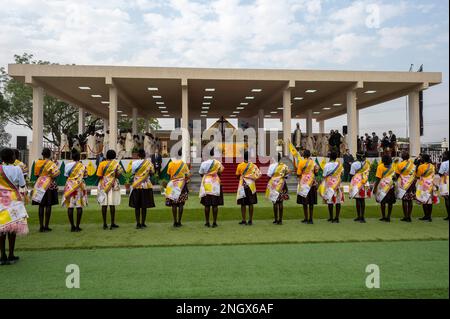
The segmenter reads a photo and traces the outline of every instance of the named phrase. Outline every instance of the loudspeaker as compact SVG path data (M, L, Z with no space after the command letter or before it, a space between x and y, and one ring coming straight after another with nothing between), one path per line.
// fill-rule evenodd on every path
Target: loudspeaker
M343 135L347 135L348 133L348 126L347 125L343 126L342 132L343 130Z
M17 136L16 145L17 149L20 150L26 150L27 148L27 136Z

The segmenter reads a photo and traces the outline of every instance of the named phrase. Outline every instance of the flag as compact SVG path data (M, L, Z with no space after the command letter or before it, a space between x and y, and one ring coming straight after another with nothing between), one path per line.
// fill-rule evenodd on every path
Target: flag
M297 150L291 142L289 144L289 150L292 155L294 159L294 167L296 168L301 158L301 156L298 152Z

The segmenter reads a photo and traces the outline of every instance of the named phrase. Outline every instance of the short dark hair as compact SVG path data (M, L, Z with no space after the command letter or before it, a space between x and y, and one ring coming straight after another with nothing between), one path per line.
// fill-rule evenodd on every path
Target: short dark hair
M403 151L401 155L401 158L404 160L408 160L410 158L410 154L406 151Z
M20 153L18 149L14 149L13 152L14 150L14 155L16 160L18 160L20 157Z
M14 151L10 148L5 148L1 150L1 154L0 152L2 162L3 162L6 164L13 164L15 160L15 158Z
M385 165L391 165L392 163L392 157L389 155L383 155L382 158L382 163Z
M303 156L306 158L308 158L312 155L311 154L310 150L305 150L303 152Z
M73 150L72 153L72 160L77 161L79 161L81 157L80 152L79 152L75 150Z
M109 160L112 160L116 158L116 152L113 150L108 150L106 154L106 158Z
M334 161L336 160L338 156L336 152L332 151L333 152L330 152L329 156L330 160Z
M48 148L44 148L42 151L41 155L46 159L47 159L51 157L51 150Z
M145 150L144 149L140 149L139 148L138 153L139 158L145 158L146 156Z
M422 156L422 160L426 163L431 163L431 158L429 154L423 154Z

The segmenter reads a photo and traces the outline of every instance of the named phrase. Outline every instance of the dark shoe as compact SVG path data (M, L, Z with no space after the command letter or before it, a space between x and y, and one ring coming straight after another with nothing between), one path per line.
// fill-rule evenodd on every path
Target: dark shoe
M178 227L178 223L176 222L174 222L173 225L173 227L176 227L174 228Z
M383 222L387 219L383 217L380 219L378 220Z
M274 219L273 224L278 224L278 222L279 221L275 220Z
M307 221L309 220L305 219L300 222L306 224L309 222Z
M361 223L366 223L366 220L363 218L362 218L358 221Z
M390 223L391 221L391 219L390 218L387 218L384 220L386 223Z
M252 221L248 221L247 224L248 226L252 226L253 224L253 222Z
M80 232L83 230L79 227L76 227L76 232Z
M206 222L204 226L210 228L208 227L212 227L211 226L209 222L207 224Z
M182 227L183 226L181 222L178 222L178 227Z
M313 220L310 220L306 223L309 224L314 224Z
M51 228L47 227L45 227L44 230L44 232L50 232L53 230Z
M141 224L137 224L136 227L136 229L142 229L142 225Z
M403 222L408 222L408 218L406 217L403 218L399 220Z
M247 225L247 222L246 221L243 221L239 222L239 225Z
M7 260L9 264L15 264L20 258L17 256L11 256L10 258L9 256Z
M282 220L279 220L277 223L277 225L282 225L282 223L283 225Z
M359 222L361 219L362 218L358 217L354 219L354 222Z
M141 224L142 229L143 228L147 228L147 226L144 222L143 224Z
M412 223L412 219L410 218L411 217L407 218L406 222L411 223Z
M74 226L71 227L71 232L76 232L76 227Z
M10 263L8 259L7 258L3 258L1 259L0 260L0 266L9 265Z
M331 222L334 223L340 223L339 219L337 218L336 218Z
M218 226L218 224L217 223L213 223L212 228L217 228Z
M103 225L103 230L107 230L108 229L108 225L106 224Z
M425 216L418 219L421 221L427 221L431 218Z
M331 222L333 222L333 220L334 219L330 218L326 221Z
M43 227L39 228L39 232L43 233L44 231L45 233L45 229L46 228Z
M111 228L118 228L120 227L116 224L111 224Z
M449 221L449 217L447 217L443 219L445 220L443 221Z

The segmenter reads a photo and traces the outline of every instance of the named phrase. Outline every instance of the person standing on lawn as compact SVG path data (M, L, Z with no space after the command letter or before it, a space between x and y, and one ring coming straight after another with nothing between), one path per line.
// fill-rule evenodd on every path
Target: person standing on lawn
M396 198L402 200L402 207L404 216L400 221L408 222L412 222L411 216L413 209L413 200L415 200L415 194L416 190L415 187L416 177L415 179L416 171L416 166L410 156L406 151L402 153L402 162L398 163L396 166L395 172L397 177L396 190Z
M378 165L376 173L376 180L373 193L375 194L377 203L380 203L382 215L381 221L390 223L391 217L393 206L396 202L395 188L395 184L394 180L395 176L395 166L392 159L391 155L382 155L382 162ZM386 216L386 204L388 207L388 211Z
M319 188L319 193L320 195L328 206L329 216L328 221L334 223L339 223L340 212L341 210L341 205L344 201L344 193L342 189L341 185L343 170L343 166L337 159L338 156L336 152L332 151L330 154L328 163L326 163L323 169L323 180ZM333 209L336 205L336 214L333 219Z
M205 227L211 227L210 220L210 212L212 206L213 216L213 222L212 226L213 228L217 227L218 206L223 206L224 202L223 193L221 183L220 176L224 169L223 165L219 161L215 159L209 159L203 162L202 161L199 171L199 173L202 178L199 195L200 199L201 197L200 203L204 206L205 212Z
M168 165L167 172L170 178L170 180L165 189L166 205L167 206L172 208L173 220L173 227L181 227L182 223L181 222L185 203L188 198L188 193L189 193L187 184L189 183L190 177L190 170L187 164L183 160L179 159L173 159ZM181 156L181 149L178 154L178 156Z
M440 195L444 198L446 210L447 212L447 216L445 219L447 222L449 219L449 166L449 152L445 151L443 155L442 161L441 165L439 169L440 181L439 190L440 188Z
M317 203L317 184L315 176L318 174L319 168L311 158L311 154L310 150L305 150L303 153L303 156L299 161L297 168L298 185L297 194L297 203L303 206L304 215L304 219L301 223L309 224L313 224L313 213L314 207Z
M365 199L371 196L370 189L367 185L368 180L371 166L364 153L359 153L355 156L357 157L357 161L352 163L350 170L351 182L350 181L349 198L351 199L355 199L356 201L357 218L354 221L356 222L365 223Z
M27 201L27 193L25 179L22 171L20 167L14 165L15 158L14 151L9 148L4 148L0 154L2 163L0 166L0 266L14 264L20 259L14 254L16 238L17 235L26 235L29 231L27 221L28 215L26 211L25 205ZM7 237L9 242L9 246L8 257L6 253L6 241Z
M69 163L65 166L65 170L64 175L67 179L63 194L62 205L68 209L68 216L71 227L71 232L80 232L81 230L80 225L82 216L83 208L88 205L88 199L86 186L84 179L88 177L87 169L80 159L80 153L74 150L72 153L72 158L73 162ZM74 211L75 207L77 211L76 225L74 222Z
M52 230L49 226L51 215L52 206L57 205L58 203L58 187L56 183L56 178L60 175L60 171L56 163L51 160L52 153L49 148L44 148L42 152L43 158L36 161L34 168L34 174L37 178L32 194L32 205L36 205L39 206L38 211L40 228L39 229L40 232L48 232ZM45 224L44 221L44 210L45 212Z
M97 200L101 206L103 222L103 228L104 230L108 229L107 220L107 214L108 206L110 207L111 221L110 230L120 227L115 222L115 208L120 205L121 201L119 178L124 172L120 164L116 159L116 152L113 150L107 150L106 159L100 163L97 169L97 175L99 178Z
M150 179L155 172L154 167L150 160L146 159L146 153L144 149L140 149L138 152L139 160L132 161L132 166L133 182L131 186L131 193L129 199L129 206L135 209L136 229L147 228L146 223L147 209L155 207L153 191L153 186Z
M236 170L236 175L239 180L239 184L237 192L237 204L241 206L242 221L238 224L243 225L253 225L253 219L254 205L257 204L256 184L256 180L261 177L261 173L258 167L253 163L248 161L248 153L246 150L244 153L244 162L239 164ZM246 209L247 205L249 209L249 219L247 223L246 219Z
M426 154L422 154L421 159L421 163L418 167L416 173L416 177L418 180L416 190L416 198L419 204L423 206L424 216L418 220L432 222L432 214L433 204L436 204L438 198L436 195L436 185L434 184L435 170L435 166L432 164L430 155Z
M282 155L278 154L278 162L274 163L269 166L267 174L270 178L266 190L266 198L272 201L273 205L274 215L274 224L278 225L282 225L283 215L283 202L289 199L288 189L287 187L286 180L289 176L289 169L287 165L281 162L281 156Z

